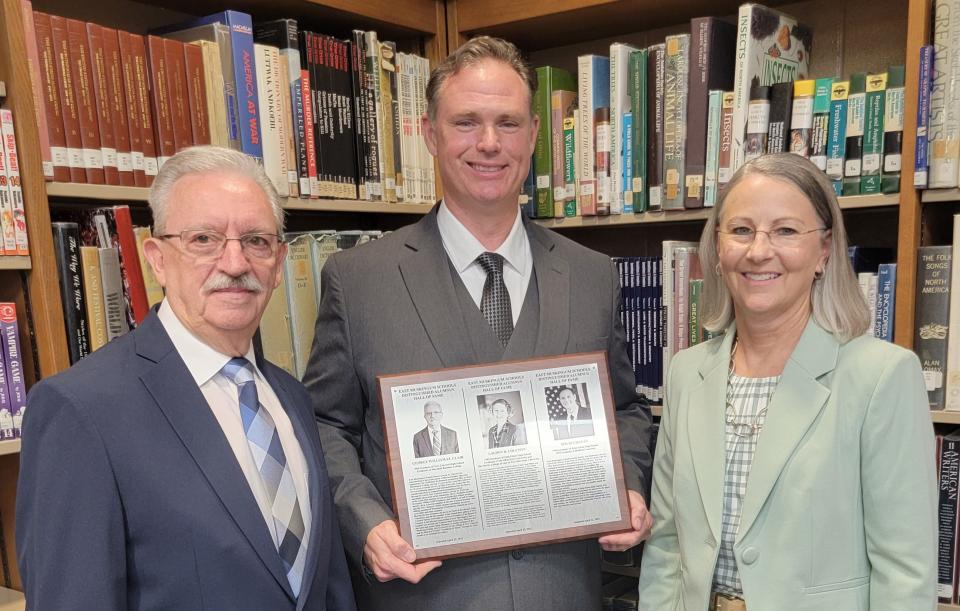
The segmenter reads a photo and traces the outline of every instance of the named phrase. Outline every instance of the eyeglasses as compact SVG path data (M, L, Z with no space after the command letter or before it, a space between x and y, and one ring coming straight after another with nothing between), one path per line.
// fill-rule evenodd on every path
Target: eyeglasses
M786 248L795 246L800 243L804 236L819 231L826 231L830 228L822 227L805 231L801 231L791 227L781 227L765 231L743 226L736 226L727 231L717 229L723 239L741 246L749 246L755 241L757 234L765 234L770 245L775 248Z
M178 234L155 235L156 239L164 239L179 238L183 249L189 254L197 258L208 259L218 258L225 250L227 242L234 240L239 241L243 253L249 257L260 259L266 259L274 257L282 240L281 235L266 233L248 233L236 238L230 238L219 232L211 230L196 229L182 231Z

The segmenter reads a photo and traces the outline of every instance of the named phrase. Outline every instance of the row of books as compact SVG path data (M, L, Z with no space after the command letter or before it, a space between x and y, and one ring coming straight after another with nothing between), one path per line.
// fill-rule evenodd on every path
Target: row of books
M915 146L914 186L920 188L954 188L960 184L960 115L955 111L960 105L960 0L936 0L933 9L932 43L921 48L919 58L919 78L917 124L917 135Z
M0 108L0 161L0 256L21 255L30 255L24 203L21 182L13 113L9 109Z
M960 429L948 433L936 435L936 460L938 475L939 500L938 505L938 571L937 594L940 602L948 604L956 604L960 602L958 588L960 584L960 568L957 564L960 541L958 534L958 489L960 489Z
M81 214L78 221L53 222L52 226L70 360L72 364L86 355L137 326L147 315L151 307L163 299L163 291L143 255L143 242L151 235L149 227L133 226L128 205L92 209Z
M960 410L960 333L950 333L951 329L960 329L960 272L960 265L953 265L954 245L921 246L917 256L916 320L914 334L914 350L919 356L926 380L931 410ZM960 244L960 214L954 216L953 231L953 245Z
M215 144L240 150L260 159L281 196L308 198L319 197L433 203L436 189L432 160L420 136L420 116L424 113L429 64L425 58L397 52L395 43L379 41L376 32L355 30L350 41L299 29L295 19L282 19L254 24L249 14L226 10L144 36L32 10L30 0L22 0L30 69L40 131L44 174L48 180L148 187L161 165L177 151L194 144Z
M26 389L23 373L23 358L19 341L19 329L16 304L3 302L0 306L0 441L21 437L21 427L26 401Z
M808 157L830 176L839 195L899 191L903 112L904 66L895 66L880 74L856 73L848 79L807 79L813 32L787 14L755 4L741 5L736 26L714 17L693 18L689 33L668 36L664 42L642 49L620 43L611 44L609 56L580 55L576 75L556 67L538 67L539 86L534 103L541 120L532 170L520 202L527 202L529 215L536 218L597 215L694 208L714 205L719 191L743 162L765 153L790 151Z
M383 232L375 230L351 230L345 231L320 230L307 232L293 232L285 234L288 251L283 270L283 280L272 295L261 320L259 336L263 355L270 361L284 369L298 379L302 379L308 360L313 341L321 290L321 271L329 256L338 251L359 246L382 236Z

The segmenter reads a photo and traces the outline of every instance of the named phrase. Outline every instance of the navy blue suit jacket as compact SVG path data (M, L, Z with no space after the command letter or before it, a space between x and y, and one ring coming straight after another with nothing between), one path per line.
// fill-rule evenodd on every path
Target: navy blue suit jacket
M18 560L24 583L28 609L50 611L176 610L180 611L351 610L355 608L325 465L308 397L299 382L265 360L257 363L287 412L308 464L312 526L301 594L294 600L277 552L254 497L219 424L154 312L137 329L104 347L67 370L32 387L25 416L16 512Z

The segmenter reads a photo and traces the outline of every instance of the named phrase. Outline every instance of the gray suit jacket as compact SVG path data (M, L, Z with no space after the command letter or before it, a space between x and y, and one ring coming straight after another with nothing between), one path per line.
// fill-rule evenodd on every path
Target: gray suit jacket
M398 580L383 584L361 574L363 545L371 528L393 517L376 375L477 364L478 360L465 326L450 266L440 238L435 209L418 222L364 246L334 254L323 268L321 299L313 348L304 381L312 397L360 608L375 609L546 609L593 608L600 603L599 549L595 541L580 541L450 560L415 586ZM649 451L650 410L638 398L618 312L620 298L617 273L610 259L532 223L525 224L530 240L540 304L538 334L533 354L511 355L520 358L606 349L609 355L626 484L631 489L644 492L652 460Z
M424 427L414 435L413 443L415 456L417 458L429 457L434 455L432 441L430 438L428 427ZM456 431L446 427L441 426L440 438L441 454L454 454L459 453L458 441Z

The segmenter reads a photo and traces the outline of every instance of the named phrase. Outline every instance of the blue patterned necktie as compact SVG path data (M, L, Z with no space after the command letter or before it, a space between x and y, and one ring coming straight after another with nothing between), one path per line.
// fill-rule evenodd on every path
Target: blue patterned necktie
M508 344L514 328L510 297L503 276L503 257L495 253L485 252L477 257L477 261L487 274L483 289L480 306L480 310L504 348Z
M220 370L228 379L238 386L240 413L250 452L259 472L271 506L273 521L272 535L293 593L297 597L300 591L306 554L306 545L304 541L305 528L292 475L273 420L258 398L252 365L244 358L233 358Z

